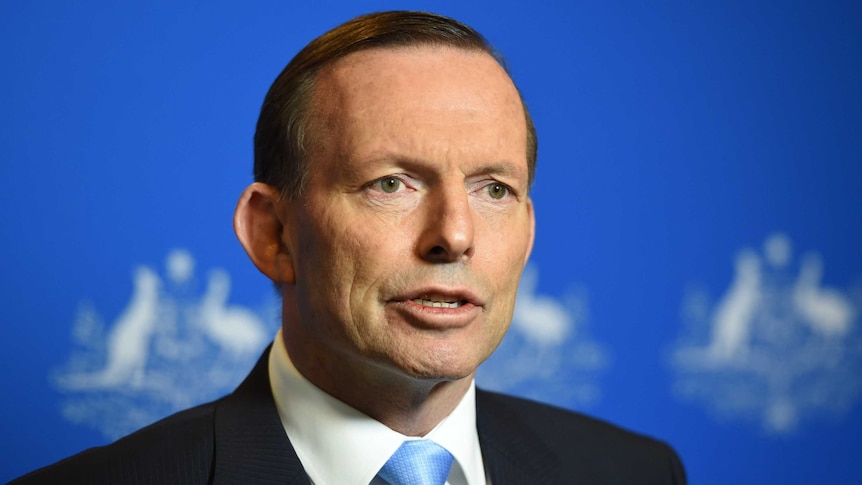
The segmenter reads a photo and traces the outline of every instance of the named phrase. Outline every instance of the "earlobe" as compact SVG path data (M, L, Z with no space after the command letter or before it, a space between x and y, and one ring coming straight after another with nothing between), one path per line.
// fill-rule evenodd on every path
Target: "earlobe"
M257 268L274 282L282 284L294 284L295 274L291 251L286 240L284 216L278 190L266 184L256 182L247 187L239 198L234 216L234 229L237 237L248 255Z

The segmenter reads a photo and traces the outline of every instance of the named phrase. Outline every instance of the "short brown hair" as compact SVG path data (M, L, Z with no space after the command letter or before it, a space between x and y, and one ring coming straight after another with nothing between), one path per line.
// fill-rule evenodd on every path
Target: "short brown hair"
M438 45L485 52L494 57L505 70L505 61L484 37L472 28L453 19L431 13L407 11L390 11L363 15L338 26L312 41L294 57L272 84L265 98L258 121L254 141L254 180L276 187L284 198L290 200L301 195L309 173L306 148L309 140L309 104L312 97L316 75L322 67L357 51L377 47L400 47L422 45ZM537 139L534 126L522 97L527 127L527 148L528 178L530 185L534 177L537 154Z

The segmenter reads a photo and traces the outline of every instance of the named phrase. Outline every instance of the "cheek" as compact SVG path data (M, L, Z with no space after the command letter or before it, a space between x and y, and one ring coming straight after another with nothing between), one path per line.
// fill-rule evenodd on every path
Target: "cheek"
M495 318L505 318L508 325L513 309L522 272L524 268L524 263L528 242L525 238L515 238L510 234L508 238L497 238L496 245L486 253L496 255L484 261L487 273L488 282L494 289L496 299L494 311Z
M316 279L320 285L329 285L331 294L329 303L340 318L353 320L363 318L356 313L377 301L377 296L374 291L378 284L392 272L394 261L399 260L392 247L398 237L390 236L373 224L364 223L354 217L341 217L352 224L339 226L329 225L316 237L319 256L315 262L308 267L308 271L317 272Z
M341 229L329 223L330 220L322 215L308 214L299 226L298 246L295 257L297 269L297 290L300 295L299 304L309 302L311 306L305 309L305 315L311 317L315 320L322 318L331 318L332 314L342 314L340 302L344 301L345 283L353 279L353 270L349 264L351 259L346 252L346 245L336 241L341 241Z
M395 265L400 261L407 263L412 255L410 251L415 239L415 221L406 213L393 214L388 213L359 213L347 218L348 222L338 238L341 251L346 257L351 258L358 269L357 276L367 278L376 278L375 273L382 273Z
M489 234L487 247L484 252L488 257L487 265L501 281L508 281L512 279L519 279L529 247L529 239L527 233L517 230L511 231L496 231ZM510 227L520 227L516 224Z

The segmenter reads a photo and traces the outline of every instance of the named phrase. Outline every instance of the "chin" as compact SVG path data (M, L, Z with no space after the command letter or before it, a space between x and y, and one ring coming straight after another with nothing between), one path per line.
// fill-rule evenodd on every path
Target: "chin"
M478 367L485 359L475 355L460 355L456 353L440 351L436 352L428 352L423 355L416 353L405 356L407 358L395 364L405 375L417 379L441 382L448 381L456 381L472 377Z

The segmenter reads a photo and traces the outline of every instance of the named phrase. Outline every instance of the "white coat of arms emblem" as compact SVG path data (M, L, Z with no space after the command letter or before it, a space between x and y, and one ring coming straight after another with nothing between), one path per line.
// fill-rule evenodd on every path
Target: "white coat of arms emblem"
M202 282L194 274L195 260L187 250L175 249L167 255L165 271L161 274L153 267L141 265L132 271L132 293L123 310L108 323L91 302L81 302L72 330L74 345L68 362L51 377L55 387L65 395L61 403L62 413L68 420L95 428L112 440L174 412L218 397L232 391L252 366L265 345L271 340L277 326L277 309L274 301L256 310L229 302L231 279L226 271L219 269L210 270Z
M790 239L784 234L775 234L767 238L761 251L747 247L735 256L733 278L724 293L713 302L706 291L690 291L684 302L683 315L688 325L672 353L671 362L675 372L675 391L682 398L701 402L721 417L753 417L770 433L785 433L794 430L805 416L820 414L839 416L848 411L862 393L862 333L859 328L862 293L859 288L845 291L823 285L824 261L822 255L812 252L794 260Z

